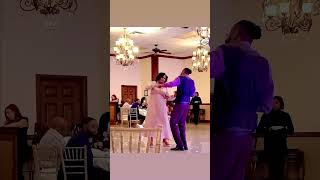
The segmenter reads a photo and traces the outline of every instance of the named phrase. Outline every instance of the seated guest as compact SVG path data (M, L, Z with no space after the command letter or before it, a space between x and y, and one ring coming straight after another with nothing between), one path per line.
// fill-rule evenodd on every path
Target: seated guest
M143 115L142 117L139 113L140 103L140 99L136 98L134 102L131 106L131 108L136 108L137 110L138 115L138 119L143 119L144 120L145 119ZM137 120L137 118L135 117L133 117L132 120ZM140 126L139 125L139 124L136 125L139 127L142 127ZM139 123L142 124L143 122L143 121Z
M140 99L136 98L134 102L131 106L131 108L139 108L140 106Z
M167 102L168 111L168 115L171 115L172 110L173 112L174 103L172 102Z
M140 108L145 109L147 109L147 104L146 97L142 97L141 100L140 104Z
M120 107L119 100L115 94L114 93L111 97L111 101L109 102L116 102L117 103L116 110L116 115L117 121L120 121ZM121 103L121 107L123 105L122 101Z
M131 100L128 98L127 98L123 105L120 107L125 108L131 108Z
M93 156L91 144L89 139L90 139L98 133L98 125L97 121L93 118L89 117L82 119L82 128L79 133L75 136L71 137L71 138L67 144L67 147L82 147L87 146L87 158L88 174L89 180L101 179L105 178L109 178L107 174L103 169L97 168L93 166ZM78 180L78 176L73 176L71 177ZM99 177L102 176L104 177Z
M108 148L111 146L108 143L109 138L109 134L110 118L110 112L105 112L105 113L101 115L99 122L99 127L98 131L99 141L103 142L103 148Z
M41 139L39 145L40 143L40 148L42 144L43 145L50 146L54 148L57 148L59 152L63 152L65 145L66 144L64 139L63 135L62 135L65 129L65 124L64 126L65 121L64 118L60 117L56 117L49 121L48 125L49 129ZM58 180L63 179L63 173L61 165L62 157L59 157L59 163L60 169L58 175Z
M103 132L107 132L109 131L110 112L106 112L102 114L99 120L99 124L98 133L102 134Z
M115 94L114 93L111 97L111 102L115 102L119 103L119 100Z
M169 99L168 97L167 101L172 102L174 102L176 98L177 94L177 91L174 91L174 95L169 96Z
M138 119L140 120L139 124L136 125L140 128L144 127L141 125L144 123L145 117L146 116L144 116L139 113L139 109L142 108L142 103L140 102L143 102L138 99L137 98L133 104L132 104L131 108L137 108L138 110ZM145 97L142 98L145 103Z
M64 139L63 135L62 135L65 129L65 124L64 126L65 121L64 118L60 117L56 117L52 119L48 124L49 129L41 139L39 144L42 145L47 145L56 147L59 151L63 152L63 150L66 144Z
M19 180L23 180L24 179L23 174L22 167L23 169L23 164L27 158L27 155L30 153L29 150L27 139L28 123L28 118L22 116L22 115L18 107L14 104L9 104L5 109L5 117L6 119L4 127L12 127L19 128L19 132L18 145L19 145L18 150L18 176Z

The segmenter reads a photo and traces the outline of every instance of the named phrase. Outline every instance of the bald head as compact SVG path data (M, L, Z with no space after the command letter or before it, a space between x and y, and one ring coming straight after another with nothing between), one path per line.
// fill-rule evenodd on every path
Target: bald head
M64 130L64 128L65 124L64 126L65 121L63 117L57 117L59 116L55 117L48 123L49 128L55 129L56 130L60 132Z

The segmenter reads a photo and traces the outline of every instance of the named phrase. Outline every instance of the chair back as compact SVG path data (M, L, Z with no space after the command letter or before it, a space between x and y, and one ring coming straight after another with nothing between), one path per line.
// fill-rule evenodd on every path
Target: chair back
M155 137L156 144L154 153L160 153L161 142L161 138L162 126L158 126L157 128L121 128L111 127L110 129L111 149L111 153L143 153L143 149L145 149L144 153L150 153L151 151L151 137ZM128 146L128 150L126 151L124 150L126 145ZM143 137L146 137L146 141L143 141ZM118 146L120 146L120 151L118 151ZM126 139L129 142L125 142ZM155 136L152 135L155 134Z
M44 179L52 179L48 177L50 177L55 178L53 177L57 178L59 169L60 167L60 153L57 147L53 146L45 145L41 145L37 144L39 145L34 145L32 146L34 161L35 180Z
M63 165L64 179L67 180L68 177L73 176L73 177L77 176L83 176L85 180L88 180L88 174L87 155L87 147L85 146L83 147L65 147L63 155Z
M133 127L132 126L132 122L139 122L138 109L139 108L130 108L129 111L129 128Z
M121 107L120 110L120 114L121 126L123 126L123 122L126 121L130 122L129 121L129 116L130 112L129 114L130 108L125 108Z

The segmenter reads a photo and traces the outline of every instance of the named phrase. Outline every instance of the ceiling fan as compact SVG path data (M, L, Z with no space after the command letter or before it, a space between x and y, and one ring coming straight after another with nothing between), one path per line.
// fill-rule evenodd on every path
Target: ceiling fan
M171 52L166 52L169 50L164 49L160 49L158 48L158 44L155 44L155 48L152 49L152 52L144 52L147 53L152 53L156 54L160 53L165 54L171 54Z

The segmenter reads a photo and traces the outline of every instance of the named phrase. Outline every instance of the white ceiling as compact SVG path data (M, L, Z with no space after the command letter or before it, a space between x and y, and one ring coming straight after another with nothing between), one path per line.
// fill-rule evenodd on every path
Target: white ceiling
M158 44L158 49L166 49L170 52L175 56L192 56L192 51L196 49L199 44L199 38L196 32L196 27L190 27L186 28L178 27L144 27L136 28L138 27L132 28L128 27L128 31L131 32L137 31L145 33L141 34L137 33L130 34L130 38L134 41L135 46L138 46L140 51L138 56L142 56L152 54L152 50L155 46L153 45ZM114 54L113 47L115 46L115 42L123 33L123 27L111 27L110 34L110 52Z

